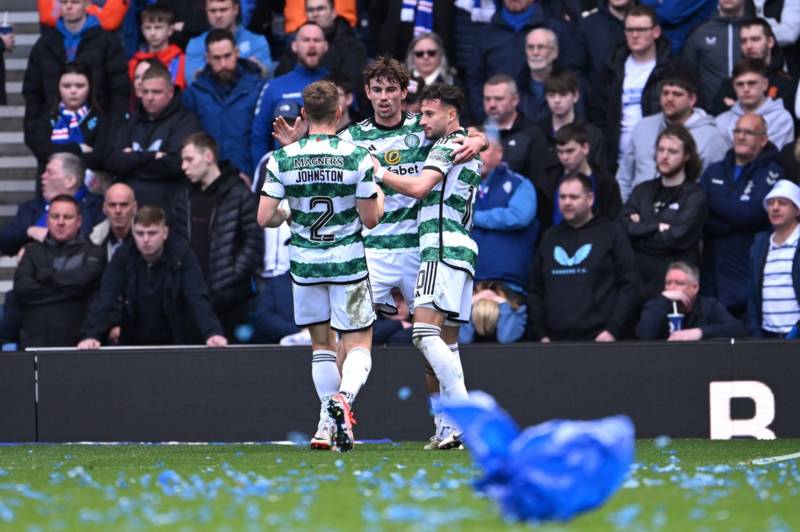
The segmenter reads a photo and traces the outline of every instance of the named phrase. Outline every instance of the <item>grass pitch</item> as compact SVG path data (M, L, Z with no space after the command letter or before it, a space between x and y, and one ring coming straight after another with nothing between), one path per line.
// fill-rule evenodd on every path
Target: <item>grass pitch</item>
M504 522L493 502L475 493L470 484L478 475L467 451L421 451L421 442L396 445L360 445L351 453L314 452L301 448L272 445L29 445L0 447L0 530L118 530L160 528L174 530L484 530L773 530L800 530L800 459L753 466L753 459L800 452L800 440L756 441L638 441L637 462L622 489L603 507L569 522L537 526Z

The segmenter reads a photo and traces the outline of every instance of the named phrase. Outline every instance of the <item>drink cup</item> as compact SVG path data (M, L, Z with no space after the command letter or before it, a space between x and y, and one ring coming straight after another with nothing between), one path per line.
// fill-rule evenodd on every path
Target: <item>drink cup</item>
M681 330L683 326L684 314L675 312L666 315L669 323L669 330L670 334L675 332Z

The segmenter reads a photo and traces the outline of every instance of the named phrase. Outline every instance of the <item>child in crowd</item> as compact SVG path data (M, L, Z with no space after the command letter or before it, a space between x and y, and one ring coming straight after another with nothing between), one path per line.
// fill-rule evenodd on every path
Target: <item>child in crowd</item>
M129 62L129 78L133 81L137 65L145 59L156 58L169 70L174 85L182 89L186 87L185 72L185 54L177 45L168 43L173 30L174 13L167 7L156 4L144 8L140 15L141 29L146 45L146 50L137 51Z

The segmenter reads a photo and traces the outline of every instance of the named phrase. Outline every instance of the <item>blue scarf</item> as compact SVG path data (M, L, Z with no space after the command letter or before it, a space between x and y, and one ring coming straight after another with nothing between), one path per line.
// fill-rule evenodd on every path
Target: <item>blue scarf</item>
M518 33L526 27L532 20L539 8L538 4L534 3L529 6L526 10L518 13L512 13L507 8L503 7L501 11L501 16L503 20L511 26L514 31Z
M414 36L424 33L429 33L433 31L433 0L403 0L401 10L406 12L413 11L414 31Z
M64 45L68 62L75 60L76 53L82 37L88 29L99 26L101 26L97 18L89 14L82 28L77 32L71 32L66 26L62 18L59 18L56 24L56 29L61 33L64 38Z
M88 106L84 105L76 111L71 111L65 108L64 104L60 102L58 112L58 117L53 121L52 125L51 142L58 144L75 143L81 144L85 143L85 139L80 127L81 124L89 112Z

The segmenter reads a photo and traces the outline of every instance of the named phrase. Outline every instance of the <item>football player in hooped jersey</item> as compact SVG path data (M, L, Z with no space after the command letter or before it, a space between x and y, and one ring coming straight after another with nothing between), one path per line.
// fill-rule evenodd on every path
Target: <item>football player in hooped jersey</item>
M466 399L467 395L460 358L455 356L448 345L457 341L459 324L468 321L470 317L473 278L478 250L469 233L472 225L472 209L476 191L481 179L481 160L477 157L462 163L455 162L453 153L457 146L454 140L467 135L466 131L460 127L459 115L464 105L464 95L457 87L444 84L434 84L425 88L421 96L421 124L427 139L437 139L428 154L419 175L402 175L388 170L375 160L376 178L400 193L420 200L417 219L421 263L415 288L415 313L412 338L415 345L422 353L435 373L444 399ZM460 434L452 432L438 443L439 450L461 446Z
M312 343L312 377L321 402L320 422L311 443L312 448L350 450L353 444L351 405L371 370L372 325L375 319L361 232L362 226L374 227L383 214L383 193L374 181L372 159L366 150L342 140L335 135L335 126L341 115L336 86L328 81L316 81L303 90L304 105L301 112L310 125L308 136L275 152L266 166L266 175L257 219L262 226L277 227L291 217L291 236L289 247L295 318L298 327L309 327ZM345 356L340 377L336 361L337 341L332 329L339 332ZM278 209L279 201L288 197L291 213Z

